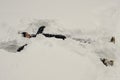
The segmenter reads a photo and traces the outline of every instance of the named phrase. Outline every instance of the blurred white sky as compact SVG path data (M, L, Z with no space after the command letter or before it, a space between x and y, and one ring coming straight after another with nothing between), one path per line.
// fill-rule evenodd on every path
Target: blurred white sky
M96 24L98 26L100 25L99 20L98 20L100 16L101 12L110 7L107 6L113 6L113 7L118 5L120 1L118 0L114 0L114 4L113 1L113 0L79 0L0 0L0 21L2 22L6 22L12 25L17 24L20 20L20 19L24 18L28 18L45 19L56 19L60 21L60 23L65 25L65 27L70 28L77 28L81 27L86 28L90 27L90 29L96 29ZM94 25L95 27L93 27Z

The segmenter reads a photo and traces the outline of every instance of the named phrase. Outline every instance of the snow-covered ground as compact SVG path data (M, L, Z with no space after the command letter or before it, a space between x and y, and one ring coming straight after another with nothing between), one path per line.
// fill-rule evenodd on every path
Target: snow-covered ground
M32 1L26 0L10 0L12 1L4 0L5 1L0 0L0 80L120 80L120 57L119 59L120 53L120 48L120 34L119 29L120 23L120 5L119 7L120 1L118 0L62 0L57 1L53 0L47 1L49 0L30 0ZM35 38L28 39L24 39L18 32L22 31L26 31L32 34L36 32L38 28L43 25L47 26L46 27L44 33L62 34L67 36L66 40L57 39L53 38L47 38L40 34ZM100 58L104 58L115 61L113 66L106 66L101 62ZM23 51L19 52L15 51L18 46L26 43L28 44ZM115 44L110 42L110 38L114 36L116 40Z

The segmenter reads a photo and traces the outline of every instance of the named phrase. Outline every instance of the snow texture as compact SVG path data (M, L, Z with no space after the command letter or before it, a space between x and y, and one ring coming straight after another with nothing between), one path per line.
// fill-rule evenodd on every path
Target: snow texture
M118 0L90 0L92 1L86 0L63 0L57 1L53 0L49 1L43 0L45 1L33 0L29 1L25 0L18 1L14 0L10 1L4 1L0 0L0 14L1 12L0 19L0 80L120 80L120 57L119 59L120 53L120 33L119 29L120 23L120 5L119 7L120 1ZM32 34L36 33L38 28L43 25L46 26L44 33L61 34L67 36L67 40L63 40L54 38L47 38L40 34L35 38L27 39L22 37L18 32L26 31ZM114 62L113 66L106 66L101 62L100 58L105 58L109 60L113 60ZM16 52L19 46L26 44L29 44L20 52ZM115 37L115 44L109 41L113 37Z

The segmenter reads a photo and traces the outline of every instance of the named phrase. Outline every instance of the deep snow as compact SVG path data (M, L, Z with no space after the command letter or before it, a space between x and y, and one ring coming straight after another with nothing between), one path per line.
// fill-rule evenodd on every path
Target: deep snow
M10 1L4 1L0 0L0 24L1 22L0 29L0 80L57 80L120 80L120 60L119 56L120 56L119 52L120 44L119 46L120 40L119 24L120 18L120 5L119 7L120 1L118 0L90 0L92 1L86 0L75 0L67 1L69 0L54 1L56 0L48 1L44 0L38 1L40 0L30 1L24 0L18 1L14 0ZM47 27L44 32L49 33L54 33L63 34L67 36L67 40L61 40L53 38L47 38L41 35L39 35L35 38L30 39L30 40L22 38L18 33L20 31L26 31L30 33L35 33L39 26L46 25ZM114 65L106 67L100 60L100 58L106 58L114 61ZM30 44L21 52L15 52L15 48L26 43ZM115 36L116 40L115 44L109 42L112 36Z

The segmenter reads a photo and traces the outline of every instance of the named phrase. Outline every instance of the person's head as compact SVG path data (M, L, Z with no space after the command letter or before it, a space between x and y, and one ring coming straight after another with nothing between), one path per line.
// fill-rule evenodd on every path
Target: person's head
M30 34L26 32L22 32L23 36L23 37L27 38L31 38L31 35Z

